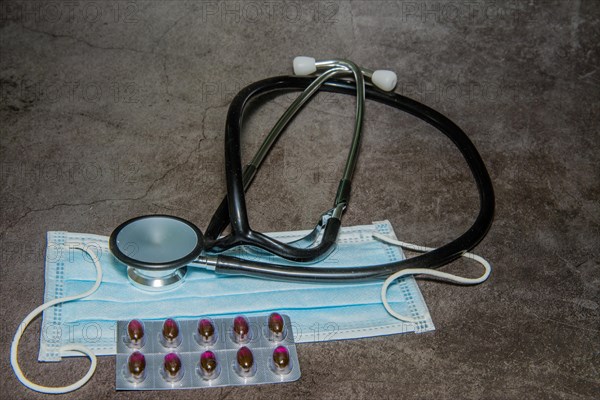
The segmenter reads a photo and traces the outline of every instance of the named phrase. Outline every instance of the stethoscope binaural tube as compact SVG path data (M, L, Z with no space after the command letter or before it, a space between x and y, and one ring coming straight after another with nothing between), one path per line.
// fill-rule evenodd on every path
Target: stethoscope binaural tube
M485 236L492 224L495 205L492 183L484 163L475 147L464 132L450 120L438 112L416 101L395 93L386 93L367 85L365 97L406 112L435 127L447 136L457 147L464 157L475 180L480 200L480 211L473 225L459 237L445 245L422 255L396 262L373 266L342 268L328 268L304 266L292 266L250 261L223 255L215 256L205 255L198 258L197 262L218 273L240 275L279 280L333 282L375 280L383 279L395 272L408 268L438 268L453 261L476 246ZM235 119L228 127L226 146L231 143L239 144L241 129L235 121L240 121L245 107L252 99L267 93L294 90L303 90L311 84L313 78L282 76L267 79L251 84L240 92L230 107L228 118ZM235 167L228 176L236 190L228 193L230 204L241 201L243 193L243 175L241 169L241 163L237 157L238 162L230 163L226 168ZM357 92L355 85L342 80L327 81L320 89L325 91L353 95ZM228 210L220 207L212 220L229 220L226 214ZM239 211L245 212L245 208L234 208L234 219L240 217ZM230 159L236 159L238 149L233 149L229 155Z
M241 245L250 245L258 247L280 257L299 262L314 262L326 256L333 250L341 224L342 213L348 203L352 177L357 161L361 136L364 107L365 92L364 73L356 64L346 60L331 60L314 63L314 71L318 68L326 70L314 79L310 83L279 120L247 168L242 172L240 134L242 130L243 114L247 104L255 97L253 85L246 87L234 98L229 108L225 136L225 160L228 195L213 217L206 232L207 244L206 249L213 252L219 252ZM318 244L305 248L284 243L251 229L248 221L244 193L260 164L287 124L299 110L322 85L333 77L340 74L351 75L356 83L356 116L351 144L342 178L339 185L331 214L324 224L322 238ZM217 238L229 223L233 233L223 238Z

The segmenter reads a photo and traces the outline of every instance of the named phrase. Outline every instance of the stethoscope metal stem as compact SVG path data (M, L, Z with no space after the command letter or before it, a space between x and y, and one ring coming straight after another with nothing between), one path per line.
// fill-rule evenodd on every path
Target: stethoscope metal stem
M357 161L361 138L364 111L365 93L365 85L363 71L354 63L347 60L329 60L316 63L317 69L326 68L337 68L342 67L352 72L355 81L356 93L356 112L353 137L343 174L342 180L351 182Z
M294 101L279 119L269 133L250 163L254 168L254 174L248 177L250 181L244 182L245 186L249 185L255 173L261 165L272 147L276 142L287 125L290 121L307 101L317 92L324 82L342 73L347 74L348 70L342 67L336 67L327 71L315 79L313 83L297 97Z
M362 131L362 123L364 112L364 103L365 99L364 90L364 77L370 78L373 72L372 70L360 68L350 61L342 60L330 60L316 63L318 69L328 68L322 74L315 78L312 84L301 93L283 114L269 133L259 149L249 164L244 171L244 189L247 189L251 183L257 171L263 162L270 150L276 142L287 125L302 107L319 89L326 81L338 75L345 75L349 74L353 75L356 82L357 92L356 99L356 115L352 143L346 163L342 179L347 181L351 181L357 160Z

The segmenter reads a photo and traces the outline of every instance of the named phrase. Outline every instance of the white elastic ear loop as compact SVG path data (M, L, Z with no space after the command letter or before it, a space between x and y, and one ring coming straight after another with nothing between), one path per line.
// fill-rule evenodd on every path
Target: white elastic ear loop
M384 281L381 291L381 297L383 305L388 313L397 319L415 324L418 321L408 316L404 316L394 311L389 304L387 297L387 292L389 287L395 280L408 275L426 275L451 281L459 284L472 285L481 283L488 279L491 272L491 266L489 262L482 257L466 251L462 256L473 260L481 264L485 270L482 276L475 278L466 278L432 269L420 268L407 269L399 271L391 275ZM389 244L419 252L426 252L434 250L434 248L416 245L396 240L377 233L372 233L373 237Z
M97 359L92 350L85 346L80 344L73 344L62 346L58 349L61 355L68 351L75 351L87 355L90 360L90 366L88 372L78 381L70 385L62 387L48 387L36 384L27 379L24 375L18 363L18 346L22 335L29 324L37 315L42 313L46 309L55 305L83 298L92 294L97 290L101 283L103 274L101 265L99 260L95 253L79 244L64 243L72 248L77 248L87 253L91 258L95 266L96 272L96 280L94 285L87 291L78 295L65 297L52 300L41 305L32 311L22 322L19 326L12 341L11 350L11 364L15 374L21 383L30 389L43 393L52 394L60 394L70 392L80 388L93 376L97 365Z

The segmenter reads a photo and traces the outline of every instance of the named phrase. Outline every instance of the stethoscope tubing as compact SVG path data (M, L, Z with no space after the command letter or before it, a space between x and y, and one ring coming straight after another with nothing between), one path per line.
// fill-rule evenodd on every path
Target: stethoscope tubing
M252 261L224 255L206 258L205 261L218 273L241 275L280 280L333 282L382 279L405 268L438 268L453 261L475 247L485 236L490 228L493 220L495 205L493 186L485 165L475 146L464 132L449 119L440 113L414 100L396 93L386 93L367 84L366 89L366 98L390 106L408 113L435 127L449 138L462 154L473 176L479 193L480 209L476 219L469 229L457 238L443 246L422 255L396 262L372 266L331 268L283 265ZM254 235L247 222L244 191L244 178L240 156L240 148L241 126L244 110L250 101L268 93L305 89L313 82L314 78L290 76L281 76L258 81L241 90L232 102L228 113L225 144L228 198L228 207L219 207L212 219L222 224L230 222L237 227L233 235L247 235L245 244L253 244L254 239L261 235ZM356 87L354 83L343 80L329 80L319 89L324 91L350 95L356 95ZM338 220L331 218L330 225L336 236L340 225ZM261 247L270 250L263 242Z

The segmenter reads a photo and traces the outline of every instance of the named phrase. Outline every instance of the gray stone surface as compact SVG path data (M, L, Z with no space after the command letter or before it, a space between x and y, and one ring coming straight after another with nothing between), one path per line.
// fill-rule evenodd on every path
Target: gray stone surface
M223 131L228 103L238 89L258 79L290 72L294 55L349 58L364 66L395 69L399 76L398 90L445 113L468 133L486 161L497 192L497 212L493 228L476 251L492 261L495 271L487 283L476 287L461 287L424 281L420 283L438 330L432 333L298 346L304 377L293 384L167 393L172 398L486 398L563 398L592 399L600 393L600 202L599 146L600 94L600 3L595 1L515 2L460 1L340 2L183 2L177 1L67 2L0 2L0 155L2 166L0 237L2 260L0 265L1 327L0 393L2 398L43 398L19 385L9 366L9 343L19 321L42 301L45 231L62 230L107 234L123 220L144 213L166 212L190 219L204 229L224 190ZM426 125L390 109L369 102L353 198L343 223L347 225L388 218L404 240L438 246L467 228L477 211L477 196L464 163L447 139ZM352 99L322 94L296 119L250 190L248 201L253 226L263 231L307 228L332 200L352 123ZM37 364L39 320L27 331L20 353L25 372L37 382L59 385L73 382L88 363L82 359L50 364ZM115 393L113 357L102 357L91 383L64 398L158 398L160 393ZM256 148L262 136L292 98L284 95L260 107L250 118L245 138L247 155ZM475 274L476 266L458 261L444 270Z

